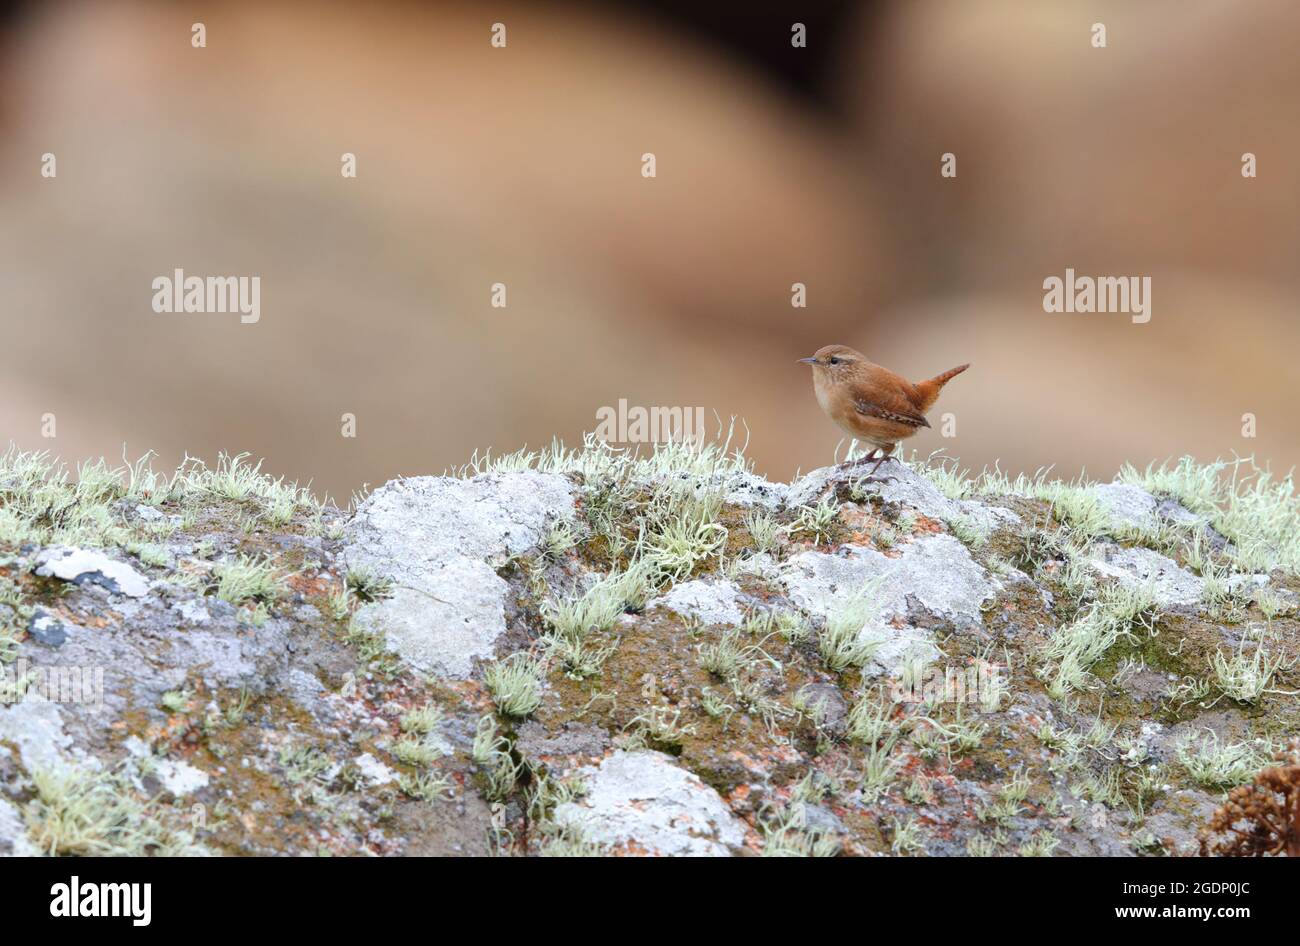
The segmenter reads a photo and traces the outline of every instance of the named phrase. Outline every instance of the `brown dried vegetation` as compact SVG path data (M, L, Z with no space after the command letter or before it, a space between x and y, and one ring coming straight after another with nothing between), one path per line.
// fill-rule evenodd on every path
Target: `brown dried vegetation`
M1281 855L1292 857L1300 856L1300 740L1293 740L1288 749L1277 753L1274 759L1280 764L1260 770L1251 784L1238 787L1230 792L1224 804L1214 812L1201 839L1201 854L1239 857Z

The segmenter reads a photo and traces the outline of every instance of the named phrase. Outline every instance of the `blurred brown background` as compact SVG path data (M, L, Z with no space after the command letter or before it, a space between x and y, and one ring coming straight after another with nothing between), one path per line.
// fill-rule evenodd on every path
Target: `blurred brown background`
M267 468L345 498L355 486L462 463L476 447L502 452L591 430L602 404L695 406L745 418L760 471L780 477L830 461L839 434L818 412L800 356L840 341L915 379L971 360L934 411L957 415L957 437L927 431L908 446L949 452L967 465L1110 475L1121 461L1253 453L1284 471L1300 459L1297 169L1300 165L1300 5L1289 0L1104 2L1012 0L748 4L735 14L684 3L302 4L262 1L185 4L107 1L33 4L4 20L0 56L0 439L74 458L158 449L166 462L225 449L267 457ZM261 275L262 321L241 326L237 316L154 314L150 281L178 267L190 274ZM1042 312L1043 280L1070 267L1081 274L1152 277L1152 319ZM808 24L808 49L790 48L792 22ZM491 283L508 284L508 308L490 307ZM339 176L344 151L358 155L358 179ZM808 308L790 308L790 285L807 284ZM957 154L957 179L939 177L942 153ZM207 25L207 49L190 47L191 22ZM1258 155L1258 179L1240 176L1245 151ZM58 178L40 177L42 153L57 155ZM658 178L642 179L640 156L656 153ZM339 435L343 412L357 415L357 439ZM1106 24L1108 48L1091 47L1092 23ZM495 21L507 26L507 48L489 45ZM1241 436L1244 412L1257 415L1258 438ZM58 437L41 438L44 413L56 414Z

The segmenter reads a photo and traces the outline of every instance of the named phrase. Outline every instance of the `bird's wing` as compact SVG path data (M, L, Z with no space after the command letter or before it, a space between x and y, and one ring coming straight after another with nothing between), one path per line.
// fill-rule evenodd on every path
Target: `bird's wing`
M865 416L881 419L913 427L931 427L925 417L916 410L910 399L901 394L878 390L870 395L858 394L854 396L854 405L857 412Z

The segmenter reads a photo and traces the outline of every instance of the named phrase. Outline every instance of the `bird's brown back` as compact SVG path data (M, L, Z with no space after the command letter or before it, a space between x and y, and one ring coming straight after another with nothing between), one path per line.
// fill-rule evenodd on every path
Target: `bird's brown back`
M865 360L857 366L852 378L854 385L855 393L885 409L906 413L921 414L933 399L923 405L921 393L916 386L900 375L880 365Z

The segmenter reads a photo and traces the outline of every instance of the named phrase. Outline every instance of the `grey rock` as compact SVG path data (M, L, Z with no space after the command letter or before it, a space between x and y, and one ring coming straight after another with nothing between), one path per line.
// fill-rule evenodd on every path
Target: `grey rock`
M64 718L59 704L50 701L35 693L29 693L25 698L12 703L0 703L0 743L6 743L14 747L23 766L28 772L38 769L57 770L68 765L67 752L73 745L72 737L65 731Z
M1117 579L1121 584L1131 587L1151 586L1158 604L1165 607L1197 604L1204 590L1204 581L1169 558L1149 549L1138 547L1126 548L1111 544L1103 544L1098 547L1101 554L1090 562L1093 569L1103 575Z
M788 486L783 483L770 481L748 470L725 469L697 477L690 477L679 472L661 473L653 475L644 481L644 486L653 487L668 484L694 484L695 492L721 492L726 503L747 508L755 507L768 510L778 510L785 502Z
M748 555L731 564L730 574L734 577L749 575L765 580L775 579L779 571L776 558L767 551Z
M137 504L134 508L135 515L140 520L146 522L155 522L160 521L166 518L164 514L156 508L143 504Z
M369 753L362 753L353 760L368 784L372 786L377 786L391 783L397 780L398 775L395 771L382 763Z
M929 631L916 626L917 610L965 629L981 625L980 608L1000 587L971 557L966 547L948 534L928 535L899 547L902 554L894 559L874 550L850 545L834 555L809 550L789 559L779 576L793 602L810 613L825 618L865 588L875 588L879 606L878 616L864 625L860 639L876 644L870 665L863 670L869 675L898 675L906 664L916 659L926 664L941 656ZM907 620L903 627L893 627L895 617Z
M1199 516L1187 509L1174 499L1166 499L1159 502L1156 512L1159 516L1179 524L1190 525L1203 521L1203 517Z
M1218 806L1219 800L1206 792L1184 789L1171 793L1157 810L1149 814L1145 828L1164 845L1168 853L1175 856L1194 856L1199 852L1200 830Z
M128 752L137 758L149 759L151 772L166 792L177 798L189 795L207 786L210 780L209 774L182 760L175 760L164 757L152 757L150 747L137 737L133 736L124 741L124 746Z
M840 836L848 834L848 829L837 815L824 806L805 804L802 809L804 827L809 831L821 834Z
M1149 528L1156 524L1157 500L1141 488L1131 484L1114 482L1106 484L1098 484L1090 490L1113 522L1140 528Z
M7 801L0 799L0 856L27 857L37 856L39 853L27 837L25 824L18 810Z
M1124 690L1136 702L1156 703L1169 687L1169 682L1164 674L1147 670L1133 673L1125 676L1120 682Z
M881 466L878 476L887 478L864 483L862 487L866 493L878 495L885 503L903 506L929 517L946 522L958 518L968 520L986 531L1018 523L1021 518L1011 510L970 500L954 500L945 495L927 478L903 463L892 460ZM832 488L839 484L855 482L864 476L869 467L858 467L842 464L838 466L821 468L808 473L790 486L786 499L789 507L815 504Z
M630 752L619 750L596 766L580 769L586 792L579 800L558 805L554 812L555 822L573 829L589 841L631 853L646 853L659 856L728 856L743 846L747 827L730 810L716 791L674 763L669 755L649 750Z
M871 677L883 674L893 677L899 676L907 665L916 661L926 664L932 663L942 655L929 631L909 625L899 628L878 623L869 623L861 633L858 640L874 643L875 647L869 665L863 668L864 675Z
M410 573L460 557L478 559L499 567L509 556L535 549L555 521L573 519L574 499L571 483L563 476L527 471L507 474L485 474L466 480L444 477L418 477L393 480L376 490L364 501L346 528L346 561L349 567L398 567Z
M209 774L183 761L175 761L166 759L156 761L156 775L166 791L177 797L183 797L209 785Z
M1117 482L1092 486L1091 491L1114 524L1144 529L1156 527L1163 520L1186 526L1205 524L1204 518L1188 510L1176 500L1168 498L1158 499L1137 485ZM1224 543L1224 539L1207 526L1205 530L1214 548L1221 548Z
M811 683L803 686L798 692L801 699L810 707L819 707L820 723L827 730L834 733L843 732L848 706L838 686L826 683Z
M186 621L171 599L155 593L140 599L120 599L105 613L93 599L92 584L72 606L75 613L97 616L96 626L63 625L67 640L54 650L31 639L20 646L19 657L30 662L35 670L54 679L83 676L98 667L102 689L95 698L61 706L87 731L102 733L129 706L156 707L164 692L184 686L188 678L198 678L211 688L247 689L254 694L288 689L286 677L291 668L290 621L273 617L258 628L239 623L233 609L213 598L211 620L197 626Z
M491 659L496 641L505 631L504 599L509 587L485 562L459 557L443 564L440 568L422 570L418 587L397 586L390 597L361 607L354 616L354 626L366 631L383 633L390 647L414 668L422 672L462 678L471 675L475 659Z
M1250 741L1251 732L1248 721L1234 710L1216 710L1202 714L1194 720L1183 721L1159 732L1154 740L1153 747L1158 749L1162 758L1172 758L1181 744L1200 741L1213 738L1223 744Z
M315 706L320 696L327 692L325 686L314 676L302 668L295 668L286 673L285 682L290 695L300 706Z
M787 488L785 500L788 507L795 508L804 505L813 505L838 482L851 480L855 476L845 465L817 468L793 481Z
M484 474L467 481L440 476L394 480L374 492L362 504L345 531L345 558L348 568L370 570L393 581L392 597L363 605L353 618L360 628L384 634L390 647L418 671L460 677L470 675L475 659L490 658L495 642L505 631L505 596L509 587L494 571L511 556L536 548L556 522L574 517L574 499L571 485L565 477L529 471L509 474Z
M744 614L739 605L740 592L736 585L728 580L692 580L675 585L668 593L649 602L650 607L665 607L685 617L693 617L706 624L740 625L744 620Z
M176 603L175 607L186 623L201 626L210 623L213 619L203 599L191 599Z
M713 479L724 489L724 499L727 503L744 507L757 507L769 510L779 509L786 501L788 488L786 484L773 482L752 473L736 471L725 475L720 474Z
M559 730L549 733L539 722L531 721L518 728L516 747L523 756L530 759L548 759L558 757L601 757L611 744L611 737L607 731L595 725L578 723L570 720L565 722Z
M897 547L901 555L891 558L875 550L857 546L847 546L837 555L808 550L788 559L779 576L791 599L807 612L824 617L849 598L873 582L879 582L880 615L886 620L895 616L907 617L912 605L959 625L979 625L981 605L996 594L999 585L971 557L967 548L950 535L934 533Z

